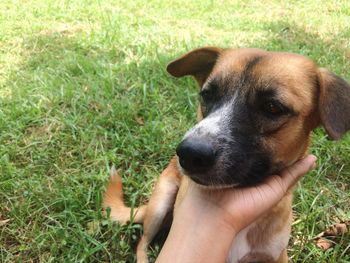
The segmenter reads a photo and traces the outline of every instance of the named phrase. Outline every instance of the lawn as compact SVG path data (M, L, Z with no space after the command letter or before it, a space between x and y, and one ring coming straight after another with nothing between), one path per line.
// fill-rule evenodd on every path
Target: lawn
M110 165L115 164L122 174L128 205L135 205L147 201L154 182L173 154L176 146L187 129L195 123L198 91L192 78L175 79L166 73L165 67L168 62L186 51L205 45L228 47L257 47L269 50L281 50L303 54L350 81L350 1L271 1L231 1L89 0L61 1L45 0L5 1L0 4L0 262L133 262L135 245L142 231L141 225L120 226L107 220L101 213L101 200ZM350 217L350 134L338 142L329 141L323 130L319 129L314 133L312 152L318 156L318 168L303 179L296 192L294 205L295 219L289 251L292 262L350 262L350 235L334 238L334 247L324 252L316 246L313 238L328 226ZM161 240L152 245L149 255L153 261L162 245Z

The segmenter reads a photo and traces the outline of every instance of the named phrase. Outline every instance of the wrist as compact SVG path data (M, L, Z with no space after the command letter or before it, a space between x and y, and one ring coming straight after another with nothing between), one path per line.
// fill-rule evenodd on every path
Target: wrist
M210 226L214 226L218 229L223 229L227 232L234 234L239 232L234 223L235 220L233 220L234 216L229 212L224 207L219 204L222 203L214 198L211 198L210 193L201 192L195 199L195 202L193 202L194 198L185 198L179 207L178 211L176 211L175 216L179 218L179 220L183 220L185 217L191 220L196 224L207 224Z
M210 211L205 214L198 214L196 210L188 211L182 210L180 206L174 218L172 226L165 244L157 260L160 263L170 261L175 263L179 262L201 262L220 263L225 261L232 243L235 236L235 232L231 225L221 218L220 214Z
M232 206L232 197L230 193L225 189L220 191L212 190L199 190L200 196L200 201L194 205L192 204L193 207L192 212L195 215L203 215L207 217L207 220L212 222L225 229L234 235L241 231L244 228L246 221L245 217L243 219L238 207Z
M169 262L169 257L174 262L224 262L236 233L229 220L224 219L226 216L222 209L208 200L202 199L185 198L177 208L171 229L166 242L158 258L157 262ZM217 238L221 242L216 242Z

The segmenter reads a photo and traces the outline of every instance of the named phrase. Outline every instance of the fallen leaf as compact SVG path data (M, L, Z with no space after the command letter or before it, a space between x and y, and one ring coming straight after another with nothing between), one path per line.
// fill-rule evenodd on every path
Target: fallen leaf
M0 220L0 226L2 226L6 225L6 222L7 224L10 220L11 219L7 219L5 220Z
M346 234L348 232L348 228L346 224L344 223L339 223L335 224L331 227L325 231L324 232L324 236L334 236Z
M143 126L144 124L144 118L142 117L135 116L135 119L138 124Z
M86 229L88 234L91 235L92 235L96 233L100 230L100 225L98 221L94 220L95 221L88 222L87 225L87 229Z
M320 233L312 239L316 240L316 246L320 248L325 251L332 247L333 246L335 241L328 240L322 237L334 238L345 234L349 232L348 228L349 226L349 220L345 221L343 221L339 223L337 223L332 226L328 228L324 231Z
M321 238L319 240L318 239L316 243L317 247L318 247L325 251L332 247L333 245L333 243L331 241Z

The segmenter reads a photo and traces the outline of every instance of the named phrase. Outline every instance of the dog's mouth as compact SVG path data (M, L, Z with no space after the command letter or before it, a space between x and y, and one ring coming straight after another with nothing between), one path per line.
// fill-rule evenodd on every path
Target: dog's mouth
M238 183L224 184L217 182L212 182L214 181L208 182L201 180L201 178L194 176L189 176L191 179L193 181L199 185L201 187L207 189L219 189L217 190L229 188L240 187L240 184Z
M214 179L209 179L205 176L202 175L204 174L195 174L189 173L184 169L183 168L179 162L178 161L178 166L183 175L187 176L188 177L198 185L203 188L208 189L222 189L229 188L238 187L241 185L238 183L224 183Z
M204 180L200 177L196 176L189 176L194 182L204 187L208 187L212 188L210 187L216 186L216 184L212 182L207 182L209 181Z

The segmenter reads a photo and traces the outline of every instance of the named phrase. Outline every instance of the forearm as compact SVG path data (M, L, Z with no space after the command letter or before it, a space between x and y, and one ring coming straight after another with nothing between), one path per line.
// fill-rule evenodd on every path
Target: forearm
M189 205L186 206L186 200L179 208L176 213L170 232L166 241L156 262L159 263L166 262L189 262L193 263L198 262L219 262L224 263L233 240L235 233L234 229L224 222L219 215L220 212L217 213L211 208L201 206L201 207L194 208Z

